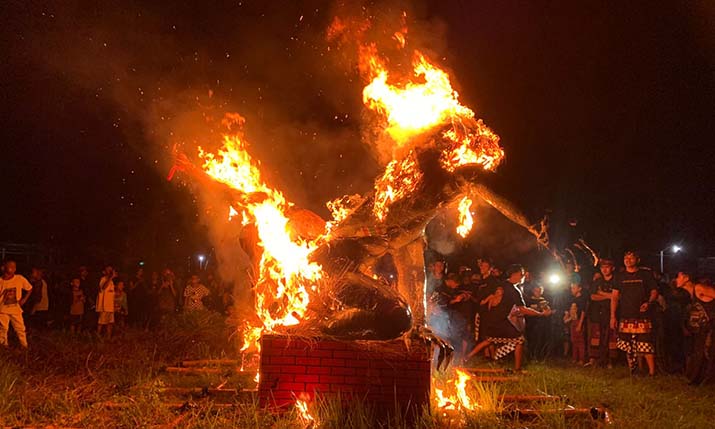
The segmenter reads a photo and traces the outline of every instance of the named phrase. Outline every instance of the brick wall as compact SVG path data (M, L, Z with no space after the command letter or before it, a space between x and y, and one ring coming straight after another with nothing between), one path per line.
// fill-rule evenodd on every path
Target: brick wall
M281 406L292 404L296 397L311 399L316 394L327 396L340 392L340 398L348 399L354 396L364 399L379 411L393 411L397 405L402 411L408 407L418 410L429 402L431 373L431 351L422 344L413 344L409 352L402 341L340 341L322 338L312 338L266 335L262 337L259 392L260 403L264 406Z

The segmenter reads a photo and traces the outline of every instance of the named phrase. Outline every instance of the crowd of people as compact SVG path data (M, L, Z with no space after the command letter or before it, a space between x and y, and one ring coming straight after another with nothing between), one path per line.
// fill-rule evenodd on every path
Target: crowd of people
M456 270L447 270L445 262L439 260L430 265L427 278L430 324L437 333L450 341L459 357L465 361L475 358L499 360L513 353L515 369L520 371L525 354L531 359L542 360L563 357L570 358L575 365L613 367L623 355L632 374L654 376L659 372L684 373L693 385L715 380L715 288L708 279L696 279L692 273L683 270L670 282L657 273L642 266L637 252L629 251L624 254L622 267L618 268L613 260L601 259L596 272L586 280L576 265L565 263L565 272L553 277L546 290L522 265L512 265L502 272L487 258L477 259L475 269L462 265Z
M715 380L715 288L708 279L696 279L691 272L682 271L670 282L651 270L641 266L637 252L627 251L623 258L623 267L618 268L612 260L602 259L595 274L584 280L578 266L567 263L559 281L546 288L521 265L511 265L503 272L487 258L477 259L475 269L465 266L450 270L439 260L430 265L427 277L429 325L454 346L459 357L465 361L478 357L495 360L514 354L515 369L520 370L525 356L537 360L568 357L577 365L611 367L619 361L619 349L633 374L642 373L653 377L657 372L684 373L693 385ZM16 261L8 260L3 263L0 281L0 346L7 346L10 327L15 331L21 347L27 348L26 326L36 330L65 329L75 333L91 333L107 338L128 326L146 330L154 329L173 313L210 310L227 314L232 304L231 285L219 281L209 272L188 275L183 282L168 268L145 277L144 267L139 267L131 276L120 275L110 264L94 277L84 265L72 276L47 275L41 268L32 268L27 278L17 273Z
M43 269L34 266L27 278L17 272L17 263L11 259L2 263L2 276L0 280L0 346L8 346L8 333L11 327L15 331L21 348L28 348L26 329L30 328L39 331L53 329L66 329L73 333L94 333L109 340L117 329L122 330L129 326L148 331L162 324L166 317L179 311L188 312L209 310L225 313L231 308L231 286L217 280L211 272L205 272L203 282L199 274L190 274L183 282L168 268L160 272L152 272L146 280L143 266L131 275L123 276L109 264L94 276L85 266L80 267L74 276L47 275Z

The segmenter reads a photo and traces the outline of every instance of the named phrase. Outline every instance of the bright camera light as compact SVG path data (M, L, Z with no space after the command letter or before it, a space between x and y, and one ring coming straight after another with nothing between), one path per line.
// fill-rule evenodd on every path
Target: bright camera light
M198 255L198 259L201 263L202 262L205 260L205 256L203 255Z
M677 253L681 251L682 249L681 247L677 245L673 245L672 248L673 253Z
M561 282L561 278L558 274L554 273L552 274L550 274L548 278L549 283L553 285L559 284Z

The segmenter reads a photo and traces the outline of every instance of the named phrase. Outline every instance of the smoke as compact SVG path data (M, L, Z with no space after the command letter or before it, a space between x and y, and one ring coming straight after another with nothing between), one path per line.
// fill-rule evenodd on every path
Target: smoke
M476 257L489 257L493 259L501 266L513 263L523 263L532 259L537 249L536 241L525 229L513 223L496 210L480 199L475 199L472 208L474 223L473 229L466 238L460 237L456 231L458 223L458 213L456 208L451 208L443 211L427 226L426 235L429 249L459 264L473 265Z
M32 66L61 77L68 84L95 96L97 104L114 112L106 121L123 132L128 146L165 176L173 163L172 152L178 149L196 162L197 146L213 152L222 144L220 120L226 112L237 112L246 118L245 136L251 156L262 163L261 170L268 185L284 192L288 200L328 218L325 202L343 195L369 192L385 161L378 149L380 142L362 104L361 92L365 83L358 70L357 45L327 41L327 31L336 16L371 22L365 39L383 46L394 46L393 34L406 22L401 12L408 11L409 46L433 54L442 48L443 25L411 19L412 4L400 1L374 5L370 2L243 2L210 6L176 4L169 9L154 3L95 4L91 6L79 2L58 7L28 6L24 45ZM241 228L226 221L226 200L196 187L179 175L175 181L194 191L195 206L174 208L188 218L197 217L206 227L208 238L214 248L221 277L243 285L239 289L245 292L250 281L250 258L237 246Z

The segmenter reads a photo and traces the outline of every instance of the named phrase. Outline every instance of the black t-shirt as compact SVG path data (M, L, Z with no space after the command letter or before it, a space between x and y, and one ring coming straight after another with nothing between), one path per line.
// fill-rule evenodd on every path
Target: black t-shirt
M488 276L479 283L476 288L474 292L474 300L480 308L480 313L484 308L480 304L483 299L492 294L496 291L497 287L502 286L502 282L498 279L492 276Z
M509 320L508 317L514 306L526 306L521 292L513 285L507 282L501 282L495 284L496 288L503 288L503 295L500 303L489 310L482 313L482 317L484 317L488 327L487 335L493 337L518 337L520 333Z
M569 311L574 308L574 304L576 307L576 315L579 320L586 309L589 300L587 296L582 293L580 296L573 296L572 294L569 304Z
M642 304L648 301L652 290L657 290L657 285L651 271L640 269L632 273L626 271L615 274L615 280L613 284L613 289L619 291L618 314L619 318L624 319L630 319L649 318L648 313L641 313L640 308Z
M610 319L610 307L611 301L607 299L606 300L596 301L589 298L590 302L589 303L587 316L590 321L595 323L600 322L608 322ZM591 289L590 294L595 294L600 291L608 293L612 292L615 281L615 276L612 276L610 280L606 280L601 277L595 280Z

